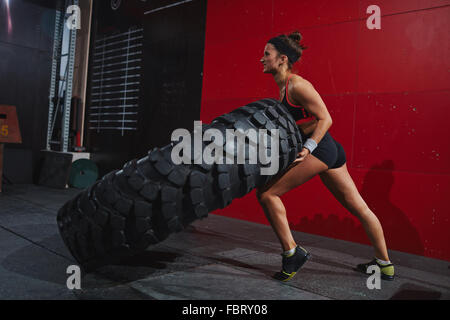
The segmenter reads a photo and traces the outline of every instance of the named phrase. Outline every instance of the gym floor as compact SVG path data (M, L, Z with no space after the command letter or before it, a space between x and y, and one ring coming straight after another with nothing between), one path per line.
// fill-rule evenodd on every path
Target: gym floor
M270 227L211 214L206 219L195 222L182 232L173 235L160 244L150 247L143 253L117 265L105 266L92 273L82 275L80 290L70 290L66 287L68 266L76 264L59 236L56 223L56 213L63 203L78 193L77 189L56 190L35 185L6 185L0 199L0 299L161 299L166 300L173 299L288 300L315 299L450 299L450 268L448 262L390 250L390 257L395 264L397 279L392 282L381 281L381 289L368 290L366 283L369 276L352 270L356 264L369 261L372 256L372 248L368 246L294 231L296 241L311 252L312 257L290 283L281 283L271 279L271 275L279 269L281 264L280 248L276 238Z

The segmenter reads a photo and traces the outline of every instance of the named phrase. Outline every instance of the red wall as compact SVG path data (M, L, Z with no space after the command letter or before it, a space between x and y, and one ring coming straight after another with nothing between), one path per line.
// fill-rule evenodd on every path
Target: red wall
M450 130L450 58L448 32L450 28L450 1L428 0L348 0L344 1L256 0L208 0L201 120L208 123L217 116L255 100L268 97L278 98L278 89L271 75L263 74L260 62L266 42L270 37L298 29L303 35L303 43L309 47L296 67L298 73L311 82L323 98L333 119L330 133L345 147L350 173L363 197L382 223L389 249L397 250L450 261L450 150L449 146ZM283 196L289 220L294 230L362 243L369 243L360 223L340 205L323 185L319 177L314 179ZM253 192L243 198L234 200L231 206L213 213L265 224L268 224ZM377 4L381 10L381 30L369 30L366 25L367 6Z

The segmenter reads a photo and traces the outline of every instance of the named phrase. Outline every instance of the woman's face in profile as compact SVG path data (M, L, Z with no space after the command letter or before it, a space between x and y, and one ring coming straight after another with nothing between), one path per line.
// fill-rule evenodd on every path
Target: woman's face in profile
M266 73L273 73L277 71L279 64L279 60L278 53L274 46L272 44L268 43L265 47L263 56L260 61L263 65L263 72Z

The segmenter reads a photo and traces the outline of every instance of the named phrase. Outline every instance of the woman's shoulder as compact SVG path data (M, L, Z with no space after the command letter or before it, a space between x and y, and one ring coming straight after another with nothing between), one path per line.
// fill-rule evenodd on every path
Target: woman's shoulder
M293 74L290 79L290 83L291 82L293 86L297 87L312 86L312 83L308 81L308 80L301 76L296 74Z
M304 105L305 101L312 97L317 96L317 92L312 83L307 80L299 75L292 75L292 83L289 84L289 97L294 104L299 105Z

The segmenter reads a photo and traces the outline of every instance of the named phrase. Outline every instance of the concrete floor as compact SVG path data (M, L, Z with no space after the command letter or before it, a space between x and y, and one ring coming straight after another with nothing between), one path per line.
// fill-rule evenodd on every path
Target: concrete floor
M427 258L390 250L390 256L395 265L397 277L393 282L382 281L380 290L369 290L365 284L368 276L351 270L356 264L369 261L373 250L368 246L294 231L295 240L312 253L312 260L306 263L297 276L290 283L280 283L271 279L271 275L279 270L281 263L280 248L276 238L270 227L211 214L208 218L194 223L181 233L175 234L160 244L150 247L143 253L119 265L106 266L93 273L82 275L81 290L69 290L66 285L67 277L67 266L76 264L57 233L56 213L65 201L80 191L75 189L58 190L34 185L7 185L0 197L0 299L190 299L260 300L339 299L450 299L450 262Z

